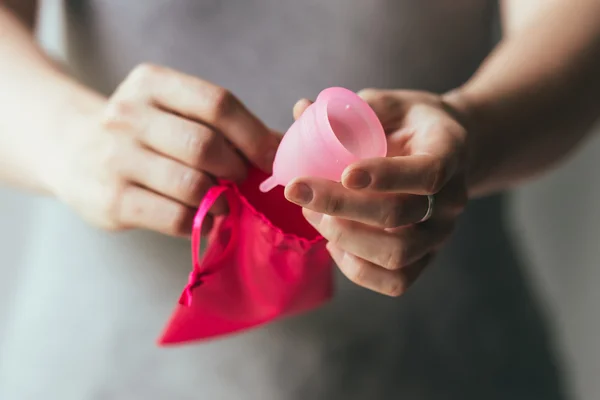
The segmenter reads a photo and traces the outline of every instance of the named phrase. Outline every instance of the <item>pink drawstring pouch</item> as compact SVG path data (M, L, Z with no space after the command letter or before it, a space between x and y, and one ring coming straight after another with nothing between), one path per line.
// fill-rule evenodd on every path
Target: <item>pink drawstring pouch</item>
M159 341L159 345L169 345L201 340L238 332L262 325L282 317L311 310L325 303L331 298L333 290L332 261L325 247L325 241L304 218L300 207L287 201L280 186L267 193L259 192L259 185L268 176L253 168L247 179L239 185L229 182L222 182L217 186L211 188L201 203L194 221L192 237L192 251L193 269L177 306ZM199 259L201 226L207 212L220 196L226 196L230 211L227 216L217 218L208 240L208 245L203 257Z

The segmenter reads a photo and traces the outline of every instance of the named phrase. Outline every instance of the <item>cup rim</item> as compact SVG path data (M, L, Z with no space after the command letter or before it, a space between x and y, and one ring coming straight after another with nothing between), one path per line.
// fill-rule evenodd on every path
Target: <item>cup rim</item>
M353 107L357 109L361 117L364 118L367 124L374 132L371 133L372 139L375 140L375 148L378 154L371 157L384 157L387 153L387 143L384 130L377 116L371 107L359 96L354 92L341 87L331 87L320 92L315 102L317 116L317 120L321 126L321 131L327 134L323 137L327 144L333 147L336 154L344 157L344 162L350 164L363 158L348 150L338 138L335 134L329 120L328 109L329 102L337 98L341 98Z

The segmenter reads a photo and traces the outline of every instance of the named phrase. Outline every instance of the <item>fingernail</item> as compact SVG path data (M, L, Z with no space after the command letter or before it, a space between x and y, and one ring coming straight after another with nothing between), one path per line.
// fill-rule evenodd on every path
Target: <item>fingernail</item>
M287 199L297 204L302 205L308 204L312 201L313 197L313 192L311 188L307 185L303 183L294 183L286 188L285 195Z
M343 182L344 186L350 189L361 189L365 188L370 185L372 180L371 175L367 171L360 169L354 169L345 174L344 173Z
M318 225L323 217L323 214L311 210L305 209L303 209L303 213L308 222L312 224L313 225Z

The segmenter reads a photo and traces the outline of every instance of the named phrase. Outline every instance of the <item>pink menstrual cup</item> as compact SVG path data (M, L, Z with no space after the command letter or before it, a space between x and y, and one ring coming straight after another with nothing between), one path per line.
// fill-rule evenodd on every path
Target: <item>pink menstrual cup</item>
M273 174L260 185L261 192L267 192L279 185L285 186L296 177L319 177L339 182L345 168L358 160L385 156L387 152L387 143L385 133L379 120L368 104L352 91L338 87L324 89L318 96L316 100L289 129L284 136L277 151L273 166Z

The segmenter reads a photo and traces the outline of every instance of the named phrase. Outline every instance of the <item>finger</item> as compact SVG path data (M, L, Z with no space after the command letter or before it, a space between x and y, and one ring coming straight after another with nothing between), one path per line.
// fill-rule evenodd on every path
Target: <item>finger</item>
M326 215L303 209L304 215L308 222L315 227L325 239L349 253L389 270L397 270L416 261L435 248L451 233L451 224L434 221L390 231L372 227L355 222Z
M175 201L137 186L131 185L124 190L121 202L118 209L118 217L120 222L124 225L130 228L141 228L156 231L167 235L188 237L191 233L193 224L193 220L196 210L193 208L185 206Z
M327 248L332 257L344 275L353 282L358 285L379 293L389 296L396 297L402 295L414 282L431 260L431 256L427 255L413 263L399 270L388 270L345 251L341 248L331 243L327 243Z
M345 187L356 190L363 189L382 192L391 192L408 193L422 195L435 194L443 187L451 176L455 173L458 163L454 162L452 154L442 157L424 154L410 156L377 158L369 159L360 161L346 168L342 176L342 183Z
M156 151L169 157L180 161L193 168L203 170L214 176L225 179L237 181L245 179L246 165L239 155L220 133L205 125L171 114L153 108L149 113L143 126L140 130L140 139L142 143Z
M216 85L196 77L184 74L168 68L145 64L135 68L123 85L122 91L127 95L140 97L158 107L178 114L190 119L205 123L215 128L219 131L254 164L266 172L271 172L274 157L280 138L271 131L255 116L233 95L228 91Z
M357 93L373 110L386 130L387 133L388 128L394 128L402 119L408 108L408 102L404 102L400 101L401 97L393 94L393 91L377 89L363 89Z
M312 103L313 102L307 99L301 99L294 105L293 110L293 115L295 120L297 120L303 113Z
M419 222L427 212L429 202L425 196L381 193L372 193L350 190L344 187L339 183L317 178L300 178L291 182L285 189L285 195L288 200L310 210L383 228L391 228Z
M204 173L191 168L176 161L162 156L145 149L137 149L128 159L122 169L123 176L137 184L191 207L197 207L213 183L212 179ZM227 212L227 204L223 198L219 198L211 209L211 214L220 215Z

